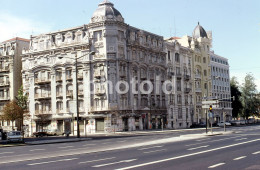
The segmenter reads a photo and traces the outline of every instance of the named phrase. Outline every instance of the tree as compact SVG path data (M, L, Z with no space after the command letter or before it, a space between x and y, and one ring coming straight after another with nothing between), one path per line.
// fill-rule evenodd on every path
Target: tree
M21 86L18 91L18 95L16 96L17 104L23 111L23 115L20 120L20 129L23 130L23 122L24 118L30 116L26 113L28 113L28 96L26 95L24 95L23 88L23 86Z
M13 130L14 121L21 119L23 116L24 111L23 110L20 106L19 107L15 101L11 101L5 105L2 112L3 112L3 116L2 114L3 119L7 121L11 121L12 123L12 128Z
M234 95L235 99L235 100L232 101L232 108L233 106L232 115L233 117L237 118L239 114L241 114L243 107L243 106L240 99L241 97L241 93L239 89L239 84L236 77L232 77L230 82L231 90L231 94L232 98Z
M242 116L247 119L251 116L253 115L257 115L258 113L258 109L260 101L259 100L257 97L257 94L256 85L254 81L255 80L252 74L248 73L245 78L244 82L241 89L242 95L241 94L241 99L243 107L243 111Z

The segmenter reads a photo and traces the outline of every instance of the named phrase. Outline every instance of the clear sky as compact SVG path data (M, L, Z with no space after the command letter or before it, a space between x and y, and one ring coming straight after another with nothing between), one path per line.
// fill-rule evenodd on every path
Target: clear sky
M193 30L199 21L206 31L212 30L213 35L213 50L219 55L229 59L231 76L237 76L241 83L246 73L251 72L256 79L256 83L258 86L258 91L260 91L260 0L110 0L115 4L115 8L119 10L125 19L126 23L131 25L166 37L175 36L191 35ZM91 17L98 5L102 0L75 0L71 1L67 0L0 0L0 41L6 40L16 36L27 38L32 34L33 35L88 24Z

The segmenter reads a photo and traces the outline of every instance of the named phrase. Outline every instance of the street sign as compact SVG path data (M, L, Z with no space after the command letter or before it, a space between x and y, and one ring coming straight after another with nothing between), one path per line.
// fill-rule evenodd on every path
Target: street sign
M209 109L210 107L210 105L202 105L202 108L205 109ZM218 108L219 108L219 105L211 105L213 109Z
M218 104L220 102L217 100L212 100L210 101L202 101L202 105L211 105Z

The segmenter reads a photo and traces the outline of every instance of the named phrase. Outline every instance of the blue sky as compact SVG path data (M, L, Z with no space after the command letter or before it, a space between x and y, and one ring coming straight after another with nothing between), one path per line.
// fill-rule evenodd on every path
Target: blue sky
M213 34L213 49L215 53L229 59L231 76L237 76L241 82L246 73L250 72L255 76L258 87L258 91L260 91L260 0L159 0L110 0L115 4L115 8L119 10L125 19L126 23L131 25L166 37L175 36L191 35L198 21L207 31L211 30ZM102 0L76 0L72 1L66 0L0 0L0 41L2 41L17 36L28 38L32 34L37 34L60 30L85 24L88 24L91 17L98 5Z

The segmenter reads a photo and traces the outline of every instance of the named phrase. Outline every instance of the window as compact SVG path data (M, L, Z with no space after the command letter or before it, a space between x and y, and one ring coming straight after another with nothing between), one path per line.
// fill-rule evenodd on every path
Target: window
M182 108L178 108L178 119L182 119Z
M181 81L179 80L177 80L177 91L181 91Z
M169 55L171 55L169 50L168 53L168 61L172 60L171 59L171 56Z
M175 53L175 60L176 62L180 62L180 58L179 53Z
M204 76L207 76L207 72L208 71L204 70Z
M182 102L182 98L180 94L179 96L178 94L177 99L178 104L181 104Z
M203 61L203 63L206 63L206 58L204 56Z

